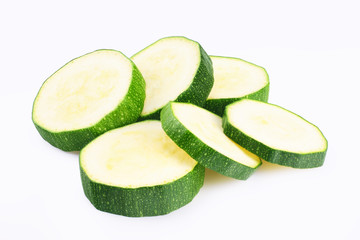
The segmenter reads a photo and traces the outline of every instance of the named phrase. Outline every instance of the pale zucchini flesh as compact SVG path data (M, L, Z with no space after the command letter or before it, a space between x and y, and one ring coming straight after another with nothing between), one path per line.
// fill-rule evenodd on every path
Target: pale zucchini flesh
M241 99L246 98L267 102L269 93L269 78L265 69L261 67L238 58L215 56L210 56L213 64L214 74L214 85L204 106L208 110L213 112L222 117L226 105Z
M141 114L142 118L159 118L160 110L170 101L180 101L191 102L195 104L202 105L205 101L213 85L213 71L211 61L208 56L198 43L189 39L182 37L168 37L159 40L136 54L131 58L138 67L144 77L146 84L146 97L143 110Z
M165 133L162 129L159 121L144 121L114 130L108 132L100 136L83 149L81 153L81 165L84 170L93 181L104 184L128 188L133 188L166 184L184 176L194 168L197 163L173 142Z
M80 153L80 165L82 173L83 184L85 193L94 206L101 210L127 216L148 216L166 214L190 202L199 190L203 183L204 173L204 168L195 161L171 140L162 129L159 121L153 120L148 120L112 130L98 137L84 148ZM106 202L112 202L113 207L108 206ZM122 201L127 202L125 206Z
M136 121L143 107L145 95L145 83L140 73L134 64L120 52L113 50L98 50L75 59L71 61L61 68L45 81L40 90L34 102L32 115L33 121L43 138L55 146L64 150L69 151L79 150L95 137L100 134L114 128Z
M317 167L323 164L327 148L327 142L321 131L315 126L294 113L275 105L253 100L244 99L227 106L224 118L224 132L237 143L267 161L297 168L304 168Z
M49 80L45 82L35 102L34 109L34 120L47 129L56 132L66 131L84 128L92 125L99 121L108 113L114 109L125 96L130 85L132 72L132 66L130 62L120 54L114 51L98 51L82 57L80 61L76 60L67 65L68 66L56 72Z
M257 91L265 87L268 83L268 75L264 68L260 67L256 65L237 58L214 56L210 56L213 64L214 72L214 86L210 92L209 99L233 98L237 98L245 96Z
M161 120L163 128L168 135L177 145L183 149L192 157L197 161L206 167L218 172L224 175L238 179L247 179L257 167L261 165L261 160L254 154L246 150L224 135L222 127L222 119L218 116L204 109L189 103L180 103L170 102L163 110L161 114Z

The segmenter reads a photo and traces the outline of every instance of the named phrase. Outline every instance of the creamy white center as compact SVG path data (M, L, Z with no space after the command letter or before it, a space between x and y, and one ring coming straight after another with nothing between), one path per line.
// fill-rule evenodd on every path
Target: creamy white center
M173 181L182 177L192 170L197 163L171 140L162 129L159 121L145 121L123 127L106 133L96 139L83 149L81 153L81 165L89 177L94 181L109 185L134 188L144 186L151 186L163 184Z
M117 51L105 50L100 50L95 52L85 55L70 62L60 69L47 80L42 87L36 99L34 106L34 118L37 123L49 130L56 131L72 130L87 127L99 121L107 114L116 108L127 93L131 81L132 73L132 67L131 63L127 58Z
M268 76L266 72L263 68L239 59L221 57L211 56L211 59L213 63L214 75L214 85L209 95L209 99L228 98L237 98L242 97L257 91L263 88L268 82Z
M199 66L200 58L200 52L198 44L189 40L182 38L167 38L159 41L138 53L132 59L139 69L145 79L146 85L146 97L143 110L141 115L144 116L153 112L161 108L170 101L175 99L190 86Z
M276 106L256 101L248 100L243 100L237 104L230 105L228 109L228 118L231 124L252 138L269 146L276 149L300 153L304 153L322 151L326 146L326 141L323 137L319 129L295 114Z

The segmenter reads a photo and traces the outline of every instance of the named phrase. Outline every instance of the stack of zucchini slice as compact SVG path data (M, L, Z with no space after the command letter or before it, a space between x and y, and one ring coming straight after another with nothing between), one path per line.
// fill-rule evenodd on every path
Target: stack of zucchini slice
M237 58L209 56L198 42L182 37L168 37L159 40L140 51L130 58L115 50L99 50L72 60L47 79L40 89L33 105L32 120L40 135L52 145L65 151L80 151L80 174L85 195L98 210L131 217L152 216L167 214L189 203L200 190L204 182L205 167L234 179L247 180L260 165L262 160L296 168L311 168L321 166L324 162L328 142L319 129L299 116L278 106L267 103L269 92L269 80L267 72L261 67Z

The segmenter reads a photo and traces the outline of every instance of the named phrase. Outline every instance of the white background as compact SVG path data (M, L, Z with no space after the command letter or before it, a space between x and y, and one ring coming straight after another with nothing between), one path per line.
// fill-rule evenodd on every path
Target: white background
M0 107L1 111L0 126L0 239L196 239L347 239L360 239L360 184L359 129L360 35L360 1L278 1L151 1L0 1ZM83 193L80 180L77 154L63 152L51 146L40 137L31 121L32 103L43 81L67 61L91 51L102 48L117 49L130 56L159 38L172 35L181 35L198 41L209 54L238 57L267 68L271 81L269 102L280 105L293 111L319 126L329 141L329 147L324 166L316 169L301 170L273 165L266 163L246 181L233 180L211 171L207 171L204 187L190 204L165 216L141 218L131 218L100 212L91 205Z

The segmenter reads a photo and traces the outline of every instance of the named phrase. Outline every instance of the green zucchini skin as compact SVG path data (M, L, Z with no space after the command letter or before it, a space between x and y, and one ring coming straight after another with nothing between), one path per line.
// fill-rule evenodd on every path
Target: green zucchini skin
M229 122L227 114L225 109L225 113L223 117L223 125L224 133L235 142L249 151L260 157L262 159L275 164L296 168L313 168L322 166L324 162L327 150L327 144L324 151L319 152L305 153L303 154L299 153L295 153L282 150L274 149L250 137L235 127Z
M200 63L197 71L193 79L193 81L188 88L175 99L174 102L185 102L192 103L201 107L205 104L206 100L208 97L214 84L214 78L212 62L210 58L198 42L200 53ZM162 108L147 115L140 116L139 121L145 120L149 119L160 120L160 114ZM188 38L182 37L186 39Z
M171 101L163 109L161 113L161 121L162 127L166 134L181 148L187 153L195 160L205 167L213 170L217 172L226 176L234 178L240 180L245 180L249 178L260 164L254 168L249 167L241 164L231 159L220 153L208 146L204 143L187 129L175 116L171 107Z
M203 185L205 173L205 168L199 164L196 164L193 170L188 173L184 176L170 183L160 185L135 188L124 188L106 185L92 181L87 175L80 164L80 170L82 183L85 195L90 201L96 209L106 212L131 217L135 217L154 216L167 214L189 203L197 194Z
M253 93L237 98L231 98L211 99L207 99L204 105L204 108L216 114L221 117L223 116L225 109L226 106L236 101L238 101L242 99L251 99L266 102L268 101L269 93L269 81L268 84L259 90Z
M121 103L111 112L106 115L106 116L93 126L86 128L69 131L57 132L53 132L37 124L37 123L32 116L32 120L41 137L55 147L65 151L79 151L92 140L98 136L112 129L126 125L135 122L138 118L144 105L145 97L145 82L140 72L133 62L131 63L133 67L132 76L133 76L127 93ZM33 106L33 113L34 111L34 104ZM35 105L36 97L34 103Z

